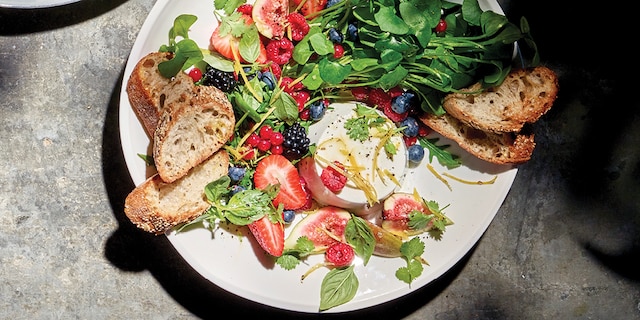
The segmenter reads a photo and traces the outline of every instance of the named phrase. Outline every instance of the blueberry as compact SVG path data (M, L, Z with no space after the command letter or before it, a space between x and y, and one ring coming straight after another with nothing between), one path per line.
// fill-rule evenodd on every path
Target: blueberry
M233 195L240 192L245 190L246 189L242 186L238 185L233 185L231 188L231 194Z
M337 30L334 28L330 28L328 32L328 34L329 40L333 42L334 43L342 43L344 39L343 35Z
M425 154L424 149L420 144L412 144L408 149L408 160L411 162L417 163L421 161L423 159Z
M357 41L358 39L358 30L356 25L352 23L350 23L347 28L347 32L349 39L353 41Z
M414 137L418 135L419 127L417 120L413 117L408 117L400 123L400 127L405 127L403 131L403 134L408 137Z
M341 2L343 0L328 0L326 4L326 8L328 8L337 4Z
M232 181L241 181L245 174L245 168L233 166L231 166L228 171L228 175Z
M406 112L410 110L411 105L413 101L412 101L415 96L416 95L410 92L405 92L400 95L394 98L393 98L391 107L393 111L399 114L405 113Z
M313 103L309 106L309 115L310 119L316 121L321 119L324 115L326 107L325 106L324 102L320 100Z
M273 90L275 87L276 82L275 77L272 72L268 71L266 71L259 74L259 78L258 79L265 83L267 87L269 90Z
M295 218L295 211L293 210L284 210L283 213L283 219L285 223L291 223Z

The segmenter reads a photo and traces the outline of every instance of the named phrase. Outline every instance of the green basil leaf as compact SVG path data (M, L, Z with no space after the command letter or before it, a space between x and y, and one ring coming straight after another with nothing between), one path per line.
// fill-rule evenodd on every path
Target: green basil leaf
M238 47L241 57L245 60L249 62L255 62L260 54L260 37L257 27L253 26L246 31L240 39Z
M341 305L352 300L355 296L359 286L359 282L355 274L353 265L345 268L336 268L329 271L322 281L320 294L321 298L319 310L322 311Z

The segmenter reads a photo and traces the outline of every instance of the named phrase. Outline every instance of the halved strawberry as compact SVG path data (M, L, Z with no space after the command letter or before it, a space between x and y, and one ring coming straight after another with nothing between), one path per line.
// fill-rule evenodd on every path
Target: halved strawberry
M285 209L297 209L303 206L306 201L306 194L300 182L300 177L296 168L288 159L281 155L275 154L271 154L258 162L253 178L255 187L259 189L263 189L270 185L280 185L280 189L273 201L275 207L282 203Z
M283 223L272 223L266 215L260 219L248 225L248 227L252 234L260 246L268 253L274 256L278 257L282 255L284 247L284 241L285 235Z
M234 60L233 51L231 50L235 50L238 55L240 54L238 50L240 39L235 37L231 34L227 34L224 36L220 36L219 31L220 25L218 25L211 35L209 41L209 50L217 52L224 57L230 60ZM267 62L267 57L266 48L262 42L260 42L259 47L260 52L258 57L255 61L262 64ZM250 24L254 22L249 15L243 15L246 24ZM240 57L242 60L242 62L248 62L243 59Z
M293 0L296 6L300 5L304 1L304 3L300 9L300 11L307 19L312 18L320 11L326 7L327 1L328 0Z

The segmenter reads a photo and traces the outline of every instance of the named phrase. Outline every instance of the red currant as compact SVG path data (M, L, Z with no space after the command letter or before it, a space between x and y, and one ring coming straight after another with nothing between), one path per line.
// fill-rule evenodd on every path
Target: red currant
M282 145L274 145L272 142L272 145L270 149L270 152L273 154L282 154L284 150L284 149Z
M441 33L447 30L447 24L445 20L444 19L440 19L438 23L435 28L435 32L437 33Z
M254 158L255 153L255 149L250 149L243 154L242 159L246 160L250 160Z
M271 136L273 132L274 132L272 127L268 125L265 125L261 127L259 131L259 137L264 140L266 140L270 139Z
M271 134L271 135L269 139L272 145L276 146L281 145L284 141L284 137L282 133L275 131Z
M266 151L270 150L271 146L271 142L269 140L263 139L258 143L257 149L262 152L266 152Z
M301 90L299 91L295 91L289 94L295 99L298 109L299 112L303 110L305 106L305 104L309 101L311 96L309 92L305 90Z
M300 119L304 121L308 120L310 116L310 109L308 108L304 108L299 114Z
M406 147L409 147L413 145L417 142L417 136L410 137L408 136L403 136L403 137Z
M246 141L250 146L255 147L257 146L259 141L260 141L260 137L256 134L255 133L251 133L247 139Z
M199 81L202 77L202 72L199 68L195 68L195 67L191 69L188 74L193 80L195 82Z
M334 52L333 57L337 59L342 58L340 57L344 56L344 48L341 44L337 43L334 43Z

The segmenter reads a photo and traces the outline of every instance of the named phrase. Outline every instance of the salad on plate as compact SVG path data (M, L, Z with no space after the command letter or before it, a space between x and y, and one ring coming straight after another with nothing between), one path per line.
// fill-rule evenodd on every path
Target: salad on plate
M374 257L404 261L390 276L409 287L429 266L429 259L424 256L426 239L438 241L447 236L447 229L456 227L448 214L449 204L426 196L420 182L410 177L415 170L427 171L451 189L446 179L433 168L432 161L445 168L454 169L464 164L460 157L450 151L450 145L441 143L419 119L421 113L445 114L441 101L444 96L480 81L488 86L500 84L511 69L516 43L524 43L535 49L525 19L517 27L500 14L481 10L477 0L465 0L461 3L443 1L345 0L215 0L213 14L216 20L207 43L198 43L189 37L190 28L199 18L192 14L176 15L167 42L158 46L158 51L173 52L173 58L157 66L163 77L170 78L181 72L188 74L198 86L214 86L224 92L233 106L236 119L234 135L223 147L230 155L228 174L210 183L203 191L211 206L199 217L175 229L176 236L194 228L208 228L213 232L227 225L246 227L276 267L298 275L302 283L311 275L325 270L319 291L318 311L325 311L349 303L356 296L360 283L358 277ZM469 181L449 175L453 179L480 188L496 180Z

